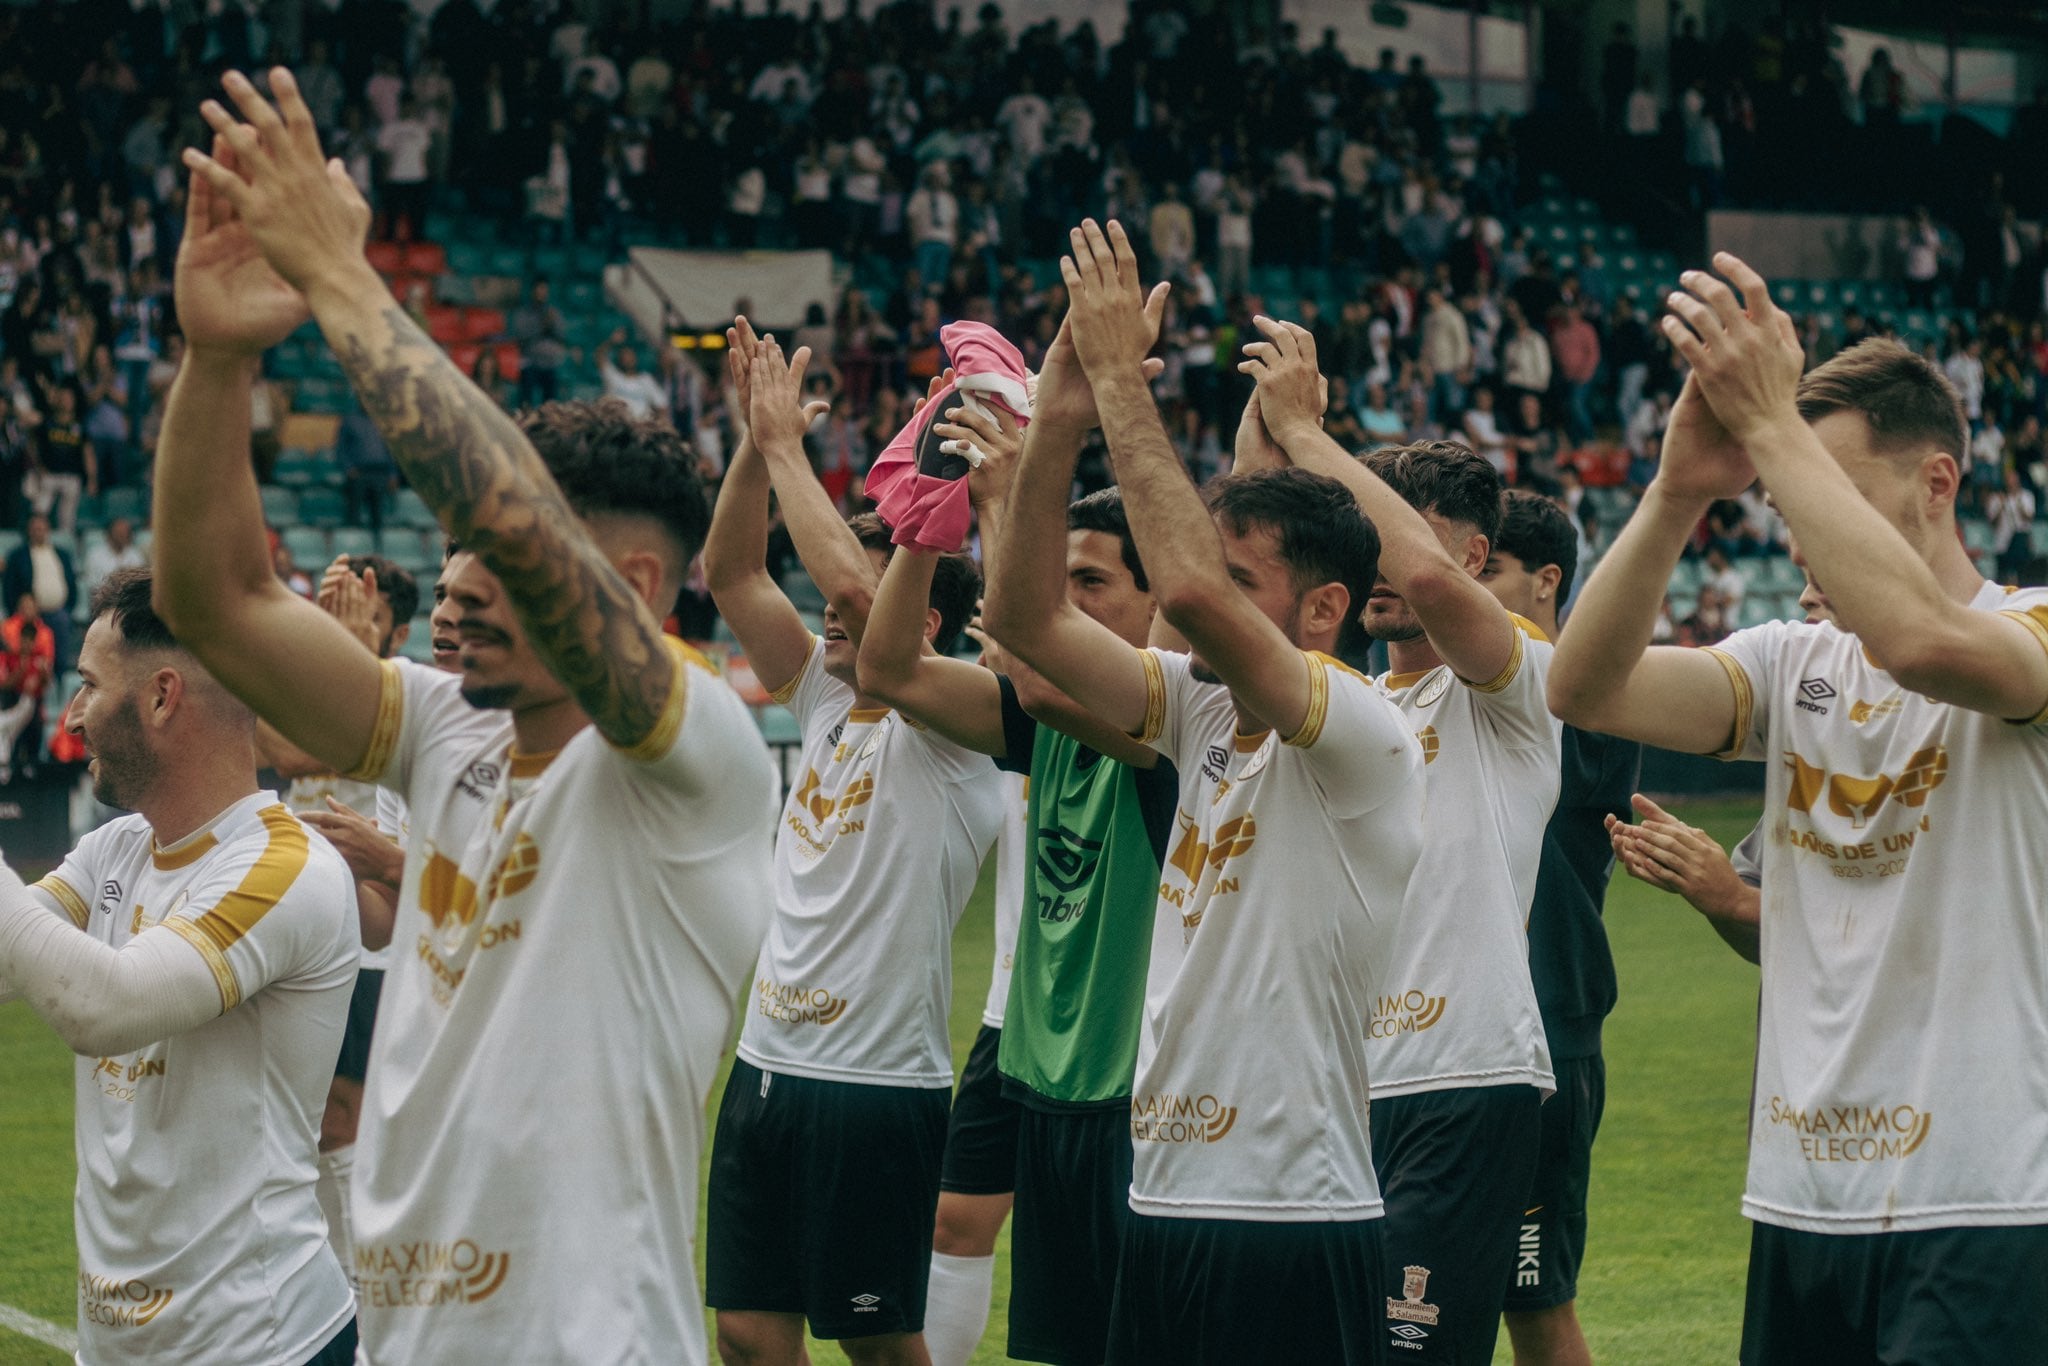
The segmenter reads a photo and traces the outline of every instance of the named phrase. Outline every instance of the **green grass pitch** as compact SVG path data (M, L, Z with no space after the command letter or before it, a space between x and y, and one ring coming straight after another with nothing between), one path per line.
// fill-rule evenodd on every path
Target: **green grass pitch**
M1682 902L1618 876L1609 898L1608 920L1621 981L1621 1002L1606 1031L1608 1102L1594 1157L1588 1253L1580 1284L1579 1312L1598 1361L1643 1366L1733 1359L1738 1343L1748 1228L1739 1213L1756 1010L1756 978ZM70 1202L73 1179L70 1055L23 1004L0 1006L0 1270L0 1302L70 1327L75 1313ZM963 1062L978 1025L993 946L986 878L956 935L953 1024L955 1063ZM1700 803L1682 809L1728 846L1740 838L1754 818L1754 803ZM1006 1241L999 1254L994 1313L976 1364L1002 1362L1008 1278ZM0 1366L61 1363L61 1354L0 1328ZM819 1366L846 1360L835 1347L812 1345ZM1510 1360L1504 1334L1496 1362Z

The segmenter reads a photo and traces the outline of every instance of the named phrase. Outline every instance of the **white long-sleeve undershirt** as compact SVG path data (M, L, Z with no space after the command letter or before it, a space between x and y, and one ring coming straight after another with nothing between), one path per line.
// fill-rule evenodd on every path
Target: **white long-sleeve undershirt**
M203 957L175 932L160 925L144 930L119 950L94 938L39 901L10 869L0 862L0 1000L22 996L74 1052L90 1057L118 1056L190 1030L222 1014L221 990Z

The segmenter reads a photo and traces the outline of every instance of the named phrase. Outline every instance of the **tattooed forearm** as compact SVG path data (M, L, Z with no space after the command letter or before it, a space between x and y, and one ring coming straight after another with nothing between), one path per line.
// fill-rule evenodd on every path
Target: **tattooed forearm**
M676 668L651 612L603 553L567 502L516 422L470 382L403 310L390 305L358 327L343 328L337 353L357 393L410 484L462 548L474 552L502 583L534 648L610 742L630 748L653 731L669 699Z

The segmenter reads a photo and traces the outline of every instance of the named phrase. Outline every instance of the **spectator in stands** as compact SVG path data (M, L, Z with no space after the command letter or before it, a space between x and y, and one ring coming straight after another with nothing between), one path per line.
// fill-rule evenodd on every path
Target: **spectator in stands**
M0 718L0 733L9 735L5 753L0 755L0 785L11 781L16 772L26 778L34 778L43 745L45 698L58 671L55 635L41 618L34 595L24 593L15 598L16 612L0 624Z
M2023 486L2018 469L2006 469L2002 487L1988 496L1985 507L1985 514L1991 528L1997 579L2006 584L2018 584L2032 561L2032 527L2036 513L2035 495Z
M1368 447L1403 444L1408 438L1405 424L1389 398L1386 384L1375 381L1367 385L1365 399L1360 409L1360 420L1366 434Z
M1875 128L1887 128L1896 126L1904 109L1906 94L1903 78L1892 62L1888 49L1881 46L1874 50L1859 83L1858 92L1863 111L1865 126Z
M336 456L342 475L346 517L351 525L370 527L374 538L380 538L384 517L398 486L398 472L389 450L372 419L354 402L342 417L337 435Z
M416 98L408 94L401 98L397 117L383 121L375 138L383 172L381 185L386 235L403 241L423 238L431 188L429 156L434 144L434 133Z
M950 187L950 175L944 162L932 162L920 172L918 187L908 200L905 213L912 240L918 273L930 288L947 278L955 250L959 244L960 212L958 201Z
M478 349L469 369L469 379L500 408L507 407L512 396L512 385L502 373L495 347L486 345Z
M100 583L111 574L119 570L147 568L149 561L147 554L135 542L133 521L126 517L115 517L107 527L104 537L93 541L84 555L80 601L89 601Z
M1959 349L1951 353L1943 366L1943 371L1961 399L1965 415L1974 431L1983 420L1986 379L1986 370L1982 357L1982 344L1980 338L1971 335Z
M1568 433L1575 443L1590 440L1594 433L1591 403L1593 384L1600 367L1601 351L1598 331L1585 318L1578 304L1565 304L1553 321L1549 338L1556 374L1563 387L1564 409Z
M597 366L606 396L622 401L637 419L667 415L667 392L659 378L642 370L636 349L628 343L626 330L621 326L597 350Z
M1539 399L1547 393L1552 379L1552 358L1549 343L1512 299L1505 310L1509 335L1502 347L1502 379L1511 391L1536 395Z
M1649 398L1639 399L1633 410L1627 413L1623 433L1623 444L1632 457L1639 458L1646 454L1652 442L1660 439L1668 426L1673 400L1669 392L1661 389Z
M1677 632L1678 643L1691 646L1702 646L1715 644L1733 632L1736 626L1735 616L1723 603L1717 590L1710 586L1702 586L1699 591L1695 610L1679 624Z
M559 373L568 356L563 315L551 302L551 286L547 278L535 278L529 286L527 297L508 317L505 336L519 346L517 405L525 409L554 399L559 391Z
M46 516L54 512L57 527L68 537L75 529L81 495L98 495L98 459L79 419L79 391L72 381L54 384L49 391L50 410L38 429L34 459L23 490L38 513Z
M71 552L53 540L49 517L32 512L25 525L25 541L8 552L0 572L0 599L29 607L50 631L54 658L67 668L72 658L70 605L78 599L77 577Z
M1910 307L1927 309L1934 307L1934 291L1940 275L1942 254L1941 235L1925 206L1916 206L1897 243L1902 260L1905 298Z
M21 519L23 482L31 467L33 456L33 427L24 420L15 405L13 392L0 386L0 526L18 525Z
M1722 603L1730 613L1738 612L1747 590L1747 580L1734 566L1728 555L1718 543L1709 547L1705 556L1706 572L1703 582L1714 590Z
M1438 289L1432 288L1425 293L1420 358L1430 380L1432 416L1444 423L1460 421L1466 410L1466 386L1472 378L1473 352L1469 328L1463 313Z
M1509 484L1515 483L1514 452L1509 440L1501 429L1495 412L1493 389L1481 384L1471 391L1471 405L1462 415L1460 423L1460 439L1496 469Z

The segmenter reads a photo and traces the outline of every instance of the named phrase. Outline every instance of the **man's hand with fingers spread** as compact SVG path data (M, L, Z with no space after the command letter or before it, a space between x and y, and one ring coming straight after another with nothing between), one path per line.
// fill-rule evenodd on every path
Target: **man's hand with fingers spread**
M1072 340L1072 312L1063 321L1041 364L1033 404L1033 422L1046 428L1083 433L1100 425L1093 391ZM1144 308L1156 344L1170 285L1160 281L1146 298ZM1164 371L1164 360L1150 357L1142 363L1142 375L1149 383Z
M1668 301L1671 312L1661 323L1667 336L1692 367L1698 384L1719 420L1738 441L1751 441L1772 423L1796 416L1795 399L1804 359L1791 318L1776 305L1763 278L1739 258L1722 251L1712 263L1734 286L1705 271L1686 271Z
M1140 283L1135 253L1121 225L1112 219L1106 234L1091 218L1070 233L1071 255L1062 258L1061 267L1070 297L1068 321L1076 350L1091 387L1108 380L1140 379L1142 364L1158 337L1159 323L1148 311L1148 302ZM1165 299L1155 294L1161 310Z
M744 428L751 430L752 364L761 344L747 318L740 315L726 333L728 341L727 368L735 393L735 413Z
M766 454L772 451L801 450L804 435L815 418L830 408L823 400L803 401L803 377L812 355L808 347L799 347L794 356L785 361L781 347L770 337L760 341L750 371L749 427L757 448Z
M1264 339L1243 346L1244 360L1237 369L1256 381L1255 399L1260 417L1274 441L1283 447L1294 438L1320 429L1321 417L1327 405L1328 386L1318 370L1313 335L1297 325L1260 316L1253 323Z
M310 316L304 297L273 270L227 197L215 192L205 175L193 175L188 198L186 224L174 271L179 324L190 348L252 358L281 341ZM238 163L228 141L215 137L212 157L231 173Z
M331 811L304 813L301 819L324 835L342 856L357 879L381 883L396 889L402 882L404 859L402 848L370 821L330 796L325 799Z
M241 72L228 72L221 83L242 121L218 101L208 100L200 107L203 118L232 153L231 165L192 148L185 151L183 161L213 194L227 201L275 272L308 298L321 289L352 289L375 277L362 253L371 213L339 159L324 159L312 118L290 73L280 66L271 72L271 87L278 102L273 106Z

